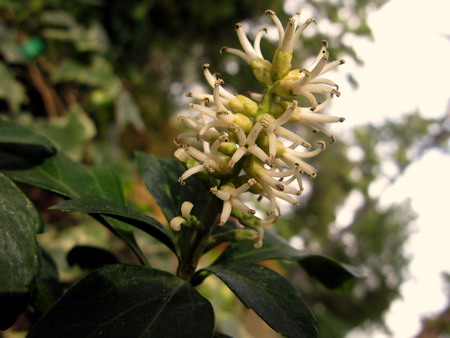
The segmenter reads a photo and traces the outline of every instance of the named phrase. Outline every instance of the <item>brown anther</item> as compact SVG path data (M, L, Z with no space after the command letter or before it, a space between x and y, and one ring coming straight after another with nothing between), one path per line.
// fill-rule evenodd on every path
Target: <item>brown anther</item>
M223 109L217 109L217 110L216 114L221 115L228 115L229 113L229 112Z
M214 87L217 87L224 84L224 81L221 79L217 79L214 84Z
M235 30L237 30L242 27L242 24L240 23L236 23L235 26Z
M276 15L274 11L269 9L270 10L266 10L265 13L267 15Z
M203 64L202 69L204 70L209 68L210 66L210 64Z
M336 90L332 90L332 94L336 95L338 98L341 94L340 91Z
M339 120L339 122L344 122L345 120L345 118L344 117L340 117Z
M227 46L223 46L225 47L220 48L220 54L224 54L222 53L226 52L229 47Z
M280 191L284 191L285 187L283 184L278 184L280 183L276 184L275 183L275 187Z

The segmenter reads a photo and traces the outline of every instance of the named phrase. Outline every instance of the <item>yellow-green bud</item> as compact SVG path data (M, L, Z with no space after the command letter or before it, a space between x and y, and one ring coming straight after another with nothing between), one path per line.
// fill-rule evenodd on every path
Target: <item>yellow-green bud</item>
M232 111L237 114L237 113L252 117L256 116L256 114L258 107L257 103L250 99L242 95L237 95L234 99L229 101L229 104Z
M276 118L280 117L292 103L293 102L283 101L279 101L281 102L276 102L271 105L269 112L269 114L273 115Z
M271 72L271 77L273 81L276 81L285 77L289 72L291 68L291 63L293 54L294 53L290 52L287 53L277 49L273 60Z
M219 152L220 152L225 155L232 156L236 150L237 148L237 147L236 143L232 142L222 142L219 147Z
M297 96L293 94L292 88L294 81L295 83L296 78L292 77L293 78L287 78L279 80L275 82L272 88L273 92L277 95L286 98L292 98Z
M233 115L234 119L233 122L241 128L246 134L251 130L253 126L253 122L246 116L242 114L238 113Z
M270 62L266 60L260 58L250 62L250 67L251 67L256 78L259 82L264 84L269 86L272 82L271 70L272 66Z
M267 153L269 152L269 139L267 135L260 134L257 139L256 142L257 145ZM276 153L278 157L286 151L286 148L281 140L277 140L277 148Z

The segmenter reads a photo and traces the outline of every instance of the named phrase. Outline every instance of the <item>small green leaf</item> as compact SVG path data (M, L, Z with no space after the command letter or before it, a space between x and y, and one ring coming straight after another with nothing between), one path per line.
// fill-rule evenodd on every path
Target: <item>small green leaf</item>
M204 208L208 203L209 194L205 187L194 177L189 178L186 185L182 186L178 181L178 179L186 169L182 163L173 159L153 156L140 152L136 152L136 158L138 170L147 188L158 203L168 221L181 214L180 208L184 201L190 201L194 206L192 214L200 217L204 211Z
M301 337L310 338L318 336L314 315L291 283L283 276L272 270L260 265L248 263L235 263L237 264L219 265L214 265L206 269L214 274L218 277L232 290L245 306L255 311L268 325L281 334L290 337Z
M98 197L85 196L63 202L51 208L57 210L64 212L82 212L92 214L97 214L108 215L130 225L138 228L156 238L168 247L174 252L176 252L174 244L167 230L155 219L132 209L123 204L113 201Z
M43 231L43 226L40 217L33 205L11 180L0 173L0 286L0 330L4 330L14 323L18 315L25 310L29 300L31 290L34 288L35 282L40 270L40 252L34 235Z
M337 262L332 259L325 256L310 253L306 251L293 248L289 243L282 238L271 231L266 230L262 248L255 249L251 243L246 241L231 243L223 253L216 261L215 264L222 264L234 262L258 262L266 260L289 260L296 261L312 276L316 278L323 284L329 288L336 288L341 286L355 278L363 278L364 276L360 269L341 263Z
M57 302L53 308L40 319L30 331L29 337L59 337L124 337L212 337L214 326L214 314L211 304L196 291L191 285L167 272L136 265L122 264L105 266L93 272L74 286Z
M111 169L104 167L87 167L70 159L62 153L58 154L44 161L41 165L25 170L3 170L3 173L13 180L21 182L48 190L69 198L74 198L82 196L97 196L110 199L121 203L125 203L125 200L119 178ZM134 237L133 228L129 225L120 221L107 216L99 216L96 219L112 231L129 245L139 258L143 262L147 263L146 259L136 242Z

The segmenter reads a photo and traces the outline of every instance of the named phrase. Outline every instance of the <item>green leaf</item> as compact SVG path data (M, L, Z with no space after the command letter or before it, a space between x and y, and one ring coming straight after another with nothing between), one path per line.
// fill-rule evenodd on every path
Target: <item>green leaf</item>
M24 86L20 82L16 80L14 76L3 62L0 61L0 77L3 81L0 81L0 99L4 100L8 103L10 111L15 114L19 113L20 109L20 105L28 101L28 98Z
M141 117L141 113L136 103L128 90L123 87L114 102L115 107L116 123L119 129L119 130L123 130L129 124L133 125L136 130L140 132L145 132L145 125Z
M35 289L33 293L31 304L38 317L42 315L50 309L58 298L62 296L64 290L59 280L58 270L56 264L51 256L41 248L41 267L38 281Z
M187 184L183 186L178 182L178 179L186 169L184 165L178 161L168 158L152 156L141 152L136 152L136 158L138 170L147 188L158 203L168 221L181 214L181 206L184 201L190 201L195 206L191 213L199 218L204 210L204 208L208 203L209 194L204 185L193 177L189 178Z
M62 203L50 208L64 212L82 212L92 214L97 214L108 215L132 226L136 227L149 234L163 243L174 252L176 252L175 246L167 230L155 219L132 209L123 204L113 201L98 197L86 196L62 202Z
M74 198L82 196L97 196L107 198L122 203L126 202L125 201L119 179L111 169L104 167L87 167L70 159L63 154L59 153L57 155L45 160L41 165L25 170L3 170L3 173L12 179L21 182L48 190L69 198ZM145 257L136 243L132 226L107 216L100 216L95 218L128 244L142 262L147 263Z
M67 255L67 261L70 266L77 265L82 269L89 270L93 271L94 270L107 265L119 263L120 261L113 253L104 249L88 245L77 245L71 249Z
M211 304L196 291L191 285L167 272L136 265L122 264L105 266L93 272L74 286L56 303L54 307L39 320L31 330L29 334L29 338L38 337L92 337L97 336L112 337L212 337L214 327L214 314Z
M56 154L56 149L54 144L44 137L34 133L27 128L23 127L19 124L13 122L0 119L0 143L11 144L19 144L27 147L34 146L25 156L31 156L38 148L41 152L43 157L47 157Z
M40 270L40 251L34 235L43 231L43 226L40 217L33 205L11 180L0 173L0 286L0 330L4 330L14 323L18 315L25 310L29 300L30 294Z
M232 290L245 306L255 311L268 325L281 334L290 337L305 337L310 338L318 336L314 315L291 283L283 276L272 270L260 265L248 263L235 263L237 264L219 265L214 265L206 269L214 274L218 277Z
M85 152L87 144L96 136L96 128L93 122L80 106L72 105L64 116L57 117L50 120L38 121L37 127L41 133L53 141L58 147L59 151L63 152L71 158L77 161L80 161Z
M258 262L266 260L288 260L297 261L309 274L317 279L328 288L337 288L356 278L363 278L364 276L360 269L338 262L328 257L310 253L306 251L293 248L289 243L282 238L271 231L266 231L265 234L262 248L255 249L251 242L245 241L231 243L214 264L222 264L234 262Z

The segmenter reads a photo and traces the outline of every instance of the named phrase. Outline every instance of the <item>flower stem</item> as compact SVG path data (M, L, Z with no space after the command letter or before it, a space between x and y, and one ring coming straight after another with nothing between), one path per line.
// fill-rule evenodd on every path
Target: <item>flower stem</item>
M216 218L220 211L219 207L220 207L221 200L215 196L211 196L200 221L200 225L193 234L190 247L184 258L183 256L177 271L177 276L186 281L189 281L195 272L199 261L204 252L204 250L208 244L212 229Z

